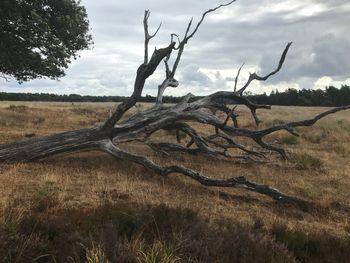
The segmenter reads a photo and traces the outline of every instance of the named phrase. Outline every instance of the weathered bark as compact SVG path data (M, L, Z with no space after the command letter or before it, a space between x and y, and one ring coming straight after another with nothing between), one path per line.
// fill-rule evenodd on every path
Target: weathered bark
M74 152L89 149L94 149L99 148L102 140L108 137L102 132L100 128L92 128L90 129L84 129L73 131L41 137L21 140L10 144L0 145L0 162L12 163L19 162L27 162L42 159L56 154Z
M133 93L128 100L118 105L115 110L101 127L72 131L0 145L0 163L10 163L34 161L58 154L90 150L98 150L103 151L119 159L133 162L142 165L160 175L165 176L174 173L178 173L193 179L206 186L221 187L241 188L268 196L279 202L293 203L299 206L309 205L308 201L288 195L272 187L253 182L241 176L229 179L210 178L197 172L182 166L160 166L145 157L126 152L117 146L122 143L135 141L142 142L153 150L168 155L174 152L197 155L203 155L212 158L223 159L235 162L245 162L266 163L269 159L271 152L279 154L284 159L289 159L285 149L264 142L264 137L275 132L283 130L297 136L296 127L313 125L320 119L336 112L350 109L350 105L332 109L318 115L311 119L283 124L264 129L248 129L240 128L235 106L229 106L239 104L248 107L257 125L261 122L257 115L258 109L271 109L270 105L261 105L253 103L243 96L243 93L253 80L264 81L281 70L291 44L287 44L281 56L277 68L265 76L260 76L256 73L251 74L246 84L241 88L237 90L238 79L243 66L239 68L236 78L234 92L222 91L216 92L191 103L192 93L185 96L181 102L172 106L166 106L162 104L163 94L168 87L176 88L179 84L175 78L175 74L186 46L191 38L196 34L206 15L224 6L231 5L235 0L204 12L196 26L191 32L192 20L187 26L184 37L177 45L173 38L178 35L172 34L170 43L167 47L155 50L150 59L148 57L148 43L159 31L160 25L153 35L148 34L148 19L150 14L147 10L144 17L145 45L144 61L137 70ZM159 87L157 102L152 108L123 119L124 114L139 101L147 78L153 74L163 60L165 64L166 77ZM174 130L177 135L177 143L163 142L155 142L151 136L158 130ZM191 126L193 122L210 125L215 129L215 134L205 135ZM245 137L250 139L255 146L241 144L236 141L236 137ZM183 144L179 135L180 131L191 140L187 143ZM177 52L173 66L169 67L169 59L173 52ZM214 115L217 111L225 113L226 117L222 119ZM232 149L239 151L239 155L230 153Z

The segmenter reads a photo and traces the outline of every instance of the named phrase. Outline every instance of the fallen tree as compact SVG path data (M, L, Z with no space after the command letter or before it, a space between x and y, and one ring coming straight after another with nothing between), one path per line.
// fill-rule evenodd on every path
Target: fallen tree
M263 129L252 129L240 128L236 107L231 105L242 104L250 110L257 126L261 122L257 114L258 109L270 109L270 105L261 105L253 103L245 97L243 93L253 81L264 81L280 71L292 42L287 44L275 69L265 76L261 76L256 73L250 74L247 83L240 88L236 87L242 66L238 71L233 92L219 91L195 101L190 100L194 96L188 93L179 104L169 106L162 103L162 98L165 90L169 87L177 87L180 83L175 79L175 75L186 46L190 39L194 37L206 16L220 8L233 4L235 0L206 11L194 27L192 19L188 24L183 39L175 34L171 34L169 46L155 50L149 58L148 45L150 40L156 36L160 27L151 35L148 30L149 11L145 11L143 24L145 36L144 51L144 60L137 70L133 93L127 100L117 106L101 127L96 127L18 141L0 146L0 162L5 163L27 162L41 159L58 154L92 150L99 150L110 154L116 158L137 163L149 169L162 176L177 173L191 178L206 186L241 188L268 196L280 202L292 203L304 206L308 202L300 198L288 195L272 187L253 182L242 176L229 179L215 179L215 177L208 177L198 172L182 166L160 166L144 156L137 155L123 150L119 145L133 141L142 142L153 150L168 155L179 152L187 154L204 155L210 158L226 159L234 162L247 162L264 163L268 160L271 153L277 153L282 159L287 160L288 156L285 150L264 140L267 135L283 130L297 136L296 127L313 125L320 119L330 114L350 108L350 106L334 108L307 120L286 123ZM125 118L125 114L139 101L146 81L155 71L163 60L165 65L165 78L158 88L157 103L152 107ZM154 133L160 130L166 130L175 131L178 138L177 143L161 142L156 142L153 137ZM193 123L207 124L213 127L213 135L204 135L194 128ZM254 143L254 147L237 142L237 138L245 137ZM181 142L179 133L183 133L191 139L188 143ZM175 55L173 65L168 65L171 55ZM239 150L241 154L232 155L231 149ZM225 114L225 118L218 117L215 112L221 112Z

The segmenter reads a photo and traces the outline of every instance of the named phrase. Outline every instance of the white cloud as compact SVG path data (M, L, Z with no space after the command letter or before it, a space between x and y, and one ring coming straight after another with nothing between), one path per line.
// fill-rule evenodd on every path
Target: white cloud
M321 78L320 78L316 80L313 86L313 89L325 89L325 87L331 85L332 81L333 81L331 77L326 76Z

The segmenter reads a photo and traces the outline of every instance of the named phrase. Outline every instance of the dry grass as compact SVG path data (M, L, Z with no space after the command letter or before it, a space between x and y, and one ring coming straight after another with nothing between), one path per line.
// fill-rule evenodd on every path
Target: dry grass
M160 178L150 171L134 164L116 160L105 154L97 152L88 152L54 157L40 162L2 166L0 172L0 258L4 262L129 262L346 262L349 257L350 237L350 154L350 112L340 112L323 120L314 127L299 129L301 136L295 139L282 132L270 136L269 140L287 147L294 157L294 162L263 165L234 165L228 162L220 162L200 157L179 155L172 159L154 153L141 144L124 145L128 150L144 154L159 163L181 163L209 175L227 177L242 175L261 183L270 184L284 191L317 202L317 208L309 211L277 204L267 198L240 190L207 188L178 175ZM0 142L4 143L27 137L36 136L96 125L102 121L113 104L29 103L11 103L0 104ZM311 117L324 110L323 108L276 107L271 111L261 111L260 115L266 125L272 125L289 120L296 120ZM240 107L241 125L245 127L253 127L253 120L247 111ZM161 132L157 135L171 140L174 134ZM197 125L202 131L210 132L206 126Z

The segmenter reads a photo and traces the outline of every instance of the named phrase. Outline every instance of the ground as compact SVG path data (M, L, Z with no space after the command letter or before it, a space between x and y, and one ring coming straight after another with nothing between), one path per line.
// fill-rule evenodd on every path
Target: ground
M273 162L269 164L233 164L229 162L212 160L204 157L180 155L171 158L153 152L144 145L135 143L124 145L123 148L147 156L158 163L166 165L174 163L185 165L211 176L220 177L233 177L243 175L254 181L271 185L285 192L314 202L316 206L303 208L278 204L271 199L239 189L208 188L179 175L172 175L164 179L137 164L117 160L102 152L86 152L57 156L38 162L0 166L0 258L5 262L212 262L346 262L350 255L350 111L344 111L327 117L312 127L298 129L301 136L297 138L283 132L269 136L269 141L283 146L289 150L291 162L284 162L272 157ZM113 108L113 103L47 103L1 102L0 107L0 144L20 139L99 125L108 116L108 110ZM328 108L308 107L276 107L271 110L260 110L259 115L264 122L263 127L287 121L303 119L314 116ZM238 107L242 127L254 128L253 119L243 107ZM173 140L175 135L166 131L156 134L158 139ZM202 125L196 125L202 132L207 133L213 129ZM133 111L146 109L149 105L143 104Z

